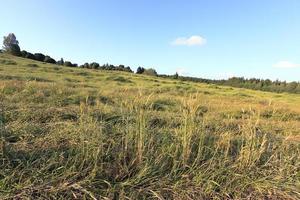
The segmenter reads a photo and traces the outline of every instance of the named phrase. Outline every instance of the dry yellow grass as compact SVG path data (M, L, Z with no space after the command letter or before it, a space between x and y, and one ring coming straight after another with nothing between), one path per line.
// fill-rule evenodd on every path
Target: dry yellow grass
M12 61L16 64L0 65L0 125L1 129L0 174L0 199L300 199L300 95L292 94L279 94L173 80L119 72L101 71L63 67L0 54L0 59Z

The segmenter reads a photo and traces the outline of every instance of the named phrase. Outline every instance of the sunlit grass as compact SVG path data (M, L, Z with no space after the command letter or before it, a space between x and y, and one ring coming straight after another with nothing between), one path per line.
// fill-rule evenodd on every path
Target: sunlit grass
M0 59L6 61L0 64L0 129L1 133L0 156L0 199L300 199L300 142L300 95L290 94L278 94L172 80L120 72L101 71L63 67L47 64L0 54Z

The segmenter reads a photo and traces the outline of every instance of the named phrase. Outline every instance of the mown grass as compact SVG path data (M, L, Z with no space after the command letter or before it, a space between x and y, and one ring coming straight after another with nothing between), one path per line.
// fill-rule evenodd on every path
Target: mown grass
M15 65L0 64L0 129L1 133L0 158L0 199L300 199L300 96L291 94L277 94L225 87L217 87L119 72L100 71L62 67L35 62L0 54L0 59L14 61Z

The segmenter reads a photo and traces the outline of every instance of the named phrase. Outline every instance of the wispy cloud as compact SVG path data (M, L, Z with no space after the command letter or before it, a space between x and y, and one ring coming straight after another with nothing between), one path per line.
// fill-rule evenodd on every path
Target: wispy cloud
M177 68L176 71L179 75L184 76L185 76L189 74L185 68Z
M201 36L197 35L193 35L195 36L187 37L180 37L174 40L171 44L173 45L190 46L201 46L205 44L206 44L207 40Z
M228 79L236 76L235 75L235 74L231 72L225 72L223 73L217 74L216 79Z
M298 64L288 61L281 61L273 65L273 67L278 68L287 68L285 69L290 68L300 68L300 64Z

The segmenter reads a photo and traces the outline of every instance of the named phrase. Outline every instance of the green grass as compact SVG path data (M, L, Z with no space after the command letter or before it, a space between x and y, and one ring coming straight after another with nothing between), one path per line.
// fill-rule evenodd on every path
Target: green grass
M172 80L112 71L101 71L63 67L0 54L0 71L0 199L300 199L300 95L292 94L278 94Z

